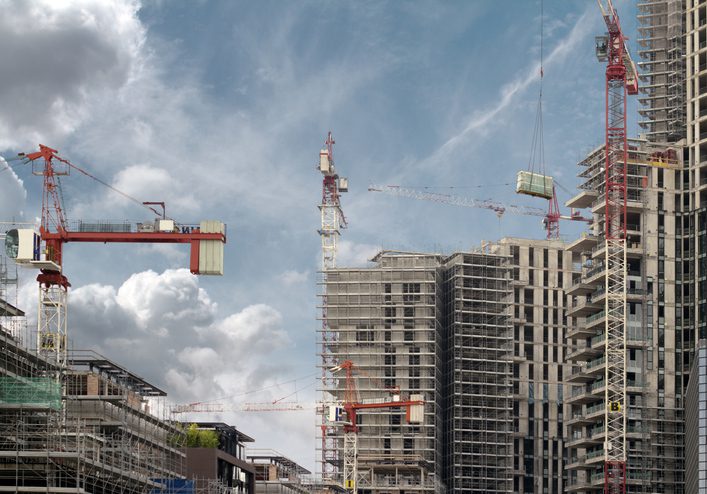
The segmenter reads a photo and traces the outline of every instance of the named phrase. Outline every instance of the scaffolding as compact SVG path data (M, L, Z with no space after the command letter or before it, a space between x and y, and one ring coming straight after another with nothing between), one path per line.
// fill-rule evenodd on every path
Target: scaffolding
M446 477L449 489L455 492L479 492L498 493L513 492L512 461L513 420L512 413L512 327L510 321L511 282L510 257L502 255L457 253L445 261L444 287L447 364L445 429L446 443Z
M403 489L407 492L442 492L440 464L442 456L442 337L440 256L433 254L420 254L399 252L383 252L374 258L375 267L361 269L341 268L328 269L319 295L326 301L327 324L319 335L322 346L321 365L325 371L333 364L351 360L361 372L357 385L361 402L386 399L386 389L397 388L402 395L423 394L426 401L423 424L406 424L401 410L373 410L360 415L358 451L359 488L377 492L388 492L392 489ZM323 462L335 462L324 480L342 484L344 438L343 427L329 427L327 441L331 449L321 452ZM323 384L324 403L340 403L344 401L344 381L330 377Z
M120 366L93 352L69 352L68 368L60 368L56 362L21 344L18 338L3 329L0 333L0 456L3 466L0 470L0 490L10 489L14 492L28 492L117 493L172 492L166 487L171 481L184 479L183 431L176 425L155 414L155 402L164 399L165 393Z

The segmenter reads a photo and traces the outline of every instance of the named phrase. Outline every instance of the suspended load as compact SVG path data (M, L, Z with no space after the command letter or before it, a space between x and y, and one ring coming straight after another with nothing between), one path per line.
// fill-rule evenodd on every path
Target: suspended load
M525 171L519 171L517 175L517 181L516 192L520 194L524 194L536 197L540 197L549 200L553 199L553 178L542 174Z

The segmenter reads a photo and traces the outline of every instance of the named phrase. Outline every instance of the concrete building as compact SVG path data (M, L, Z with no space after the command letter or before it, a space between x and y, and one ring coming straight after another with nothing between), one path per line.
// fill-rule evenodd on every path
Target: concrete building
M362 417L358 456L371 483L358 486L366 492L387 492L395 488L424 492L564 492L564 421L568 409L564 399L570 387L562 382L571 369L564 364L566 324L566 299L563 288L572 284L572 256L565 253L563 242L505 239L472 251L444 256L424 253L380 252L370 267L329 269L323 289L327 318L323 362L353 360L367 377L358 377L363 399L385 399L385 388L399 386L402 394L422 393L427 401L424 425L406 425L399 413L383 412ZM343 400L343 382L331 379L325 388L329 401ZM339 459L343 445L340 429L332 442Z
M456 253L446 258L440 267L442 274L445 347L444 391L445 413L443 445L445 466L444 479L449 492L512 492L512 393L511 330L509 303L511 294L510 259L507 255L493 253L490 249L485 252L471 253Z
M255 493L260 494L308 494L313 491L306 483L304 476L309 475L310 471L275 450L267 449L248 449L247 458L255 473Z
M641 139L629 139L628 172L626 326L627 360L627 492L683 492L683 381L685 338L683 333L685 308L681 305L679 295L686 289L676 268L678 259L686 257L683 247L683 228L680 224L682 149ZM591 231L567 247L579 272L568 291L571 300L569 341L573 371L567 378L574 387L567 401L570 405L567 492L602 492L604 483L604 428L605 320L605 265L603 173L604 149L601 145L580 162L581 192L566 204L572 208L590 208L595 220Z
M567 298L565 294L573 279L573 265L571 256L564 252L565 244L560 241L544 241L510 238L501 240L496 248L510 256L512 268L513 377L513 493L532 493L536 492L559 493L565 492L567 473L565 469L566 423L570 410L565 400L570 394L570 387L566 380L572 369L565 361L567 328Z

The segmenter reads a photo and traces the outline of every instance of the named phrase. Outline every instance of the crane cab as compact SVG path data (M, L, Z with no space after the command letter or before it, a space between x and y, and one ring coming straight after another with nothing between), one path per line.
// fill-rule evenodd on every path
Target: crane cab
M601 36L595 36L595 50L596 56L599 62L608 62L608 36L603 35Z
M5 249L7 256L19 264L26 264L40 259L40 236L32 229L11 229L6 233L5 240Z

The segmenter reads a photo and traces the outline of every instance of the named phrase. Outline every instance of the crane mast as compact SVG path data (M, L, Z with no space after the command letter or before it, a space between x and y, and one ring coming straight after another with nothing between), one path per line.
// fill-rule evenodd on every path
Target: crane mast
M324 292L321 296L321 336L322 374L321 378L322 388L322 410L326 408L330 404L325 390L330 379L327 374L327 369L335 364L329 347L335 340L336 336L328 326L327 315L327 302L326 289L327 271L335 267L338 244L341 229L346 228L347 224L340 202L340 194L348 191L348 182L346 178L339 176L334 165L333 152L334 139L330 130L319 154L319 161L316 167L322 175L322 201L319 207L321 215L321 227L318 231L321 238L321 277L320 282ZM321 416L320 430L322 443L321 450L321 472L324 480L335 476L338 463L336 437L332 426L328 422L323 410Z
M387 402L361 403L355 382L354 371L357 367L352 361L347 360L329 370L333 373L345 371L345 381L343 407L347 419L343 423L344 439L343 476L343 486L346 492L352 494L358 494L358 434L360 430L357 419L358 410L405 408L407 423L422 423L424 411L424 402L421 395L412 395L409 400L395 399Z
M606 494L622 494L626 492L626 467L627 459L626 436L627 421L626 378L626 340L625 336L626 302L626 230L627 208L627 161L628 155L626 114L627 94L637 94L638 88L635 66L626 47L626 39L621 30L618 15L611 0L597 0L607 27L607 36L597 37L597 58L606 62L605 139L605 171L604 184L605 206L604 230L605 242L605 333L605 441L604 448L605 464L604 473Z

